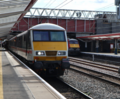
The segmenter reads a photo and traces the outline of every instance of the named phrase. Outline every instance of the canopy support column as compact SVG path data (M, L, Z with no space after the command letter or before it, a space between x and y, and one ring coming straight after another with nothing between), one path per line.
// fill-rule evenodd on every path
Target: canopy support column
M117 44L118 40L116 38L115 41L115 52L114 52L117 56Z
M99 50L99 41L97 39L96 44L96 51L98 54Z
M85 50L87 53L87 42L85 42Z

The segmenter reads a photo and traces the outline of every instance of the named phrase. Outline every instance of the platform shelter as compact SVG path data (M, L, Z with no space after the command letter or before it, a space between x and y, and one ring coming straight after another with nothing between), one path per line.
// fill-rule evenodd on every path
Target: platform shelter
M117 54L118 52L119 43L118 42L120 39L120 33L113 33L111 34L106 34L98 35L94 35L86 36L78 37L76 38L85 42L85 48L87 51L87 43L91 41L95 41L96 43L96 52L99 52L98 48L99 50L99 41L105 41L106 40L107 41L112 40L115 42L110 44L110 48L108 49L113 50L114 48L114 53Z

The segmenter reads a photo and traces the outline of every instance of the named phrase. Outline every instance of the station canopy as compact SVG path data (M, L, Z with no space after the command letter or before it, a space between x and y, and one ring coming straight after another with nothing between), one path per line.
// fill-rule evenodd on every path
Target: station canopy
M4 37L6 38L9 33L10 33L12 28L16 28L15 27L17 24L23 17L27 12L33 5L37 0L0 0L0 38L4 38Z
M116 39L120 39L120 33L113 33L109 34L105 34L97 35L93 35L87 36L77 37L78 39L87 40L109 40Z

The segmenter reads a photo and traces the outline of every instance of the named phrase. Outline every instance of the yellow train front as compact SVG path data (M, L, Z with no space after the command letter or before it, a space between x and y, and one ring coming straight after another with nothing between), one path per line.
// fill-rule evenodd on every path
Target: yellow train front
M74 55L75 56L80 55L80 47L79 43L77 39L68 39L68 55Z
M10 50L16 54L28 63L31 67L32 68L41 75L46 76L59 76L64 74L65 69L69 69L70 67L69 61L68 58L68 50L67 41L67 37L65 29L59 26L54 24L44 23L45 24L41 24L34 26L28 30L20 34L15 37L13 37L10 41L9 46Z

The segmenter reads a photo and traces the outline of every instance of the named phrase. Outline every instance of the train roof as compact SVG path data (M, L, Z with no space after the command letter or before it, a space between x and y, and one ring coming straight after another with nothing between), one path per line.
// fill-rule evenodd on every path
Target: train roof
M65 31L66 30L62 27L55 24L49 23L41 23L43 24L39 24L34 26L29 29L30 30L61 30Z
M30 30L60 30L64 31L66 30L62 27L51 23L41 23L43 24L39 24L32 27L30 29L23 32L15 36L10 39L11 40L15 38L25 34Z

